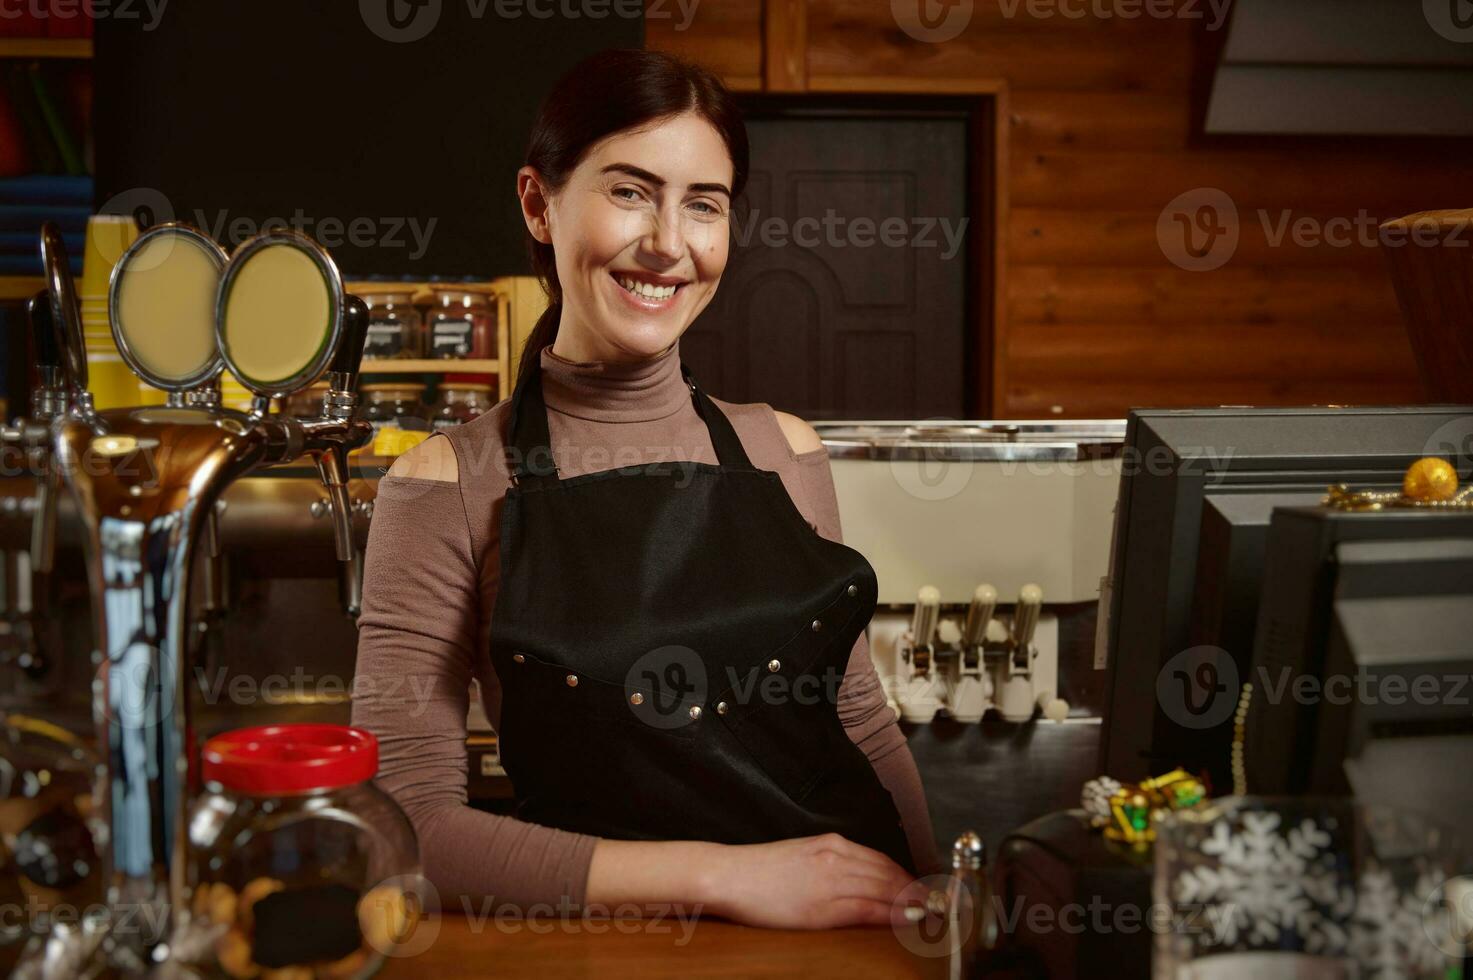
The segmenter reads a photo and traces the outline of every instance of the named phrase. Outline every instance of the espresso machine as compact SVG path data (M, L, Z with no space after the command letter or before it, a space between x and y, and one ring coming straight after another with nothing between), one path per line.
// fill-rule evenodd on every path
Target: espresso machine
M370 440L371 426L356 416L356 383L369 319L365 304L347 293L332 257L304 234L272 230L243 243L231 256L193 227L172 223L148 229L124 254L111 274L109 312L113 337L125 362L140 378L167 393L165 405L97 410L89 391L79 305L59 233L50 225L40 235L48 288L30 304L40 378L30 417L3 431L5 448L23 453L34 474L31 547L20 566L31 576L46 576L52 565L58 500L64 492L76 508L93 609L92 710L98 748L97 808L89 817L104 894L96 913L50 923L43 941L32 939L20 957L18 976L171 975L179 971L172 947L187 925L186 810L197 756L187 688L191 665L191 570L200 551L207 590L220 552L220 502L228 486L254 469L310 459L323 486L350 604L355 604L361 561L353 533L347 454ZM318 416L273 415L271 401L299 392L324 375L329 387ZM220 376L226 367L254 395L250 412L220 405ZM16 662L42 669L47 652L14 642ZM25 616L33 618L44 589L30 588Z

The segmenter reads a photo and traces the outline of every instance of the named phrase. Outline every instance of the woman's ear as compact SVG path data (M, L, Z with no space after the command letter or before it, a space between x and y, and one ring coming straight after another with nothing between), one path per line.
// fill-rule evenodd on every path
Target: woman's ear
M540 175L535 169L529 166L524 166L517 173L517 191L525 223L529 231L536 240L543 244L551 244L550 221L549 211L550 205L550 195L545 188Z

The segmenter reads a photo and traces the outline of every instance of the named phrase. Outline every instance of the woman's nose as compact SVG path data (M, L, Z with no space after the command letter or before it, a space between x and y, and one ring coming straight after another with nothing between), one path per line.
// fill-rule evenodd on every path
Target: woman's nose
M643 243L644 247L651 255L670 262L675 261L682 257L685 249L685 238L678 215L656 214L649 226Z

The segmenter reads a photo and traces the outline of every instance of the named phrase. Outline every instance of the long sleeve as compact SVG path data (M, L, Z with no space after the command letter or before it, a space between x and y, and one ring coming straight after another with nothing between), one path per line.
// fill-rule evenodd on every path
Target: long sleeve
M838 697L838 713L851 740L866 754L882 783L891 794L900 813L917 870L924 875L942 870L922 782L907 742L886 699L882 685L872 659L866 633L861 633L853 648ZM837 499L827 450L823 448L797 455L804 496L812 509L814 526L823 537L843 543Z
M461 487L455 483L387 476L380 480L367 550L352 715L353 723L375 733L381 745L378 784L406 811L418 836L424 870L446 908L460 908L463 898L474 902L488 896L513 905L582 903L595 838L479 811L467 805L466 719L473 644L478 624L478 569L472 551Z

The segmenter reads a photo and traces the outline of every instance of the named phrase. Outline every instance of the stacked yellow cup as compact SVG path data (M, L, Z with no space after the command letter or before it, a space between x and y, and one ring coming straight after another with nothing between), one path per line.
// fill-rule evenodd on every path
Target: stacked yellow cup
M123 361L112 337L109 319L109 282L113 268L126 250L138 236L139 231L132 216L92 215L88 220L82 275L79 289L84 338L88 354L89 386L99 409L164 403L165 393L149 386L135 375Z

